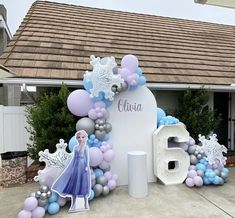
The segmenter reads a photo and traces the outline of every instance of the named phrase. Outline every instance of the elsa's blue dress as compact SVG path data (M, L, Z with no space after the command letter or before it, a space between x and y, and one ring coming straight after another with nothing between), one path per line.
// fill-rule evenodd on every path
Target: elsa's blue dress
M90 174L89 170L86 170L86 167L89 168L88 152L87 147L80 148L80 146L75 146L73 152L73 156L69 164L68 165L59 177L52 186L52 190L56 192L63 197L68 196L76 196L81 197L88 196L90 191Z

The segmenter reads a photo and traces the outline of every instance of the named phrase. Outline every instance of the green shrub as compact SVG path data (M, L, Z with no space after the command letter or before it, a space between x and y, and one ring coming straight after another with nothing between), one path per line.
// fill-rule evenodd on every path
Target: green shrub
M38 152L42 150L49 149L50 152L54 152L56 149L55 145L59 142L59 139L63 139L67 142L73 136L75 131L76 119L69 111L67 107L67 98L69 94L68 89L63 83L58 93L55 88L55 90L50 92L46 91L39 96L37 103L31 106L27 106L27 122L30 127L26 129L30 134L31 144L27 144L27 149L30 157L35 161L39 160Z
M179 99L179 104L178 117L182 123L183 122L186 126L192 138L193 137L198 143L198 135L201 134L207 136L209 135L211 131L215 131L221 121L221 115L216 113L216 111L214 111L210 108L208 107L207 103L209 99L209 93L208 91L204 89L195 90L187 89Z

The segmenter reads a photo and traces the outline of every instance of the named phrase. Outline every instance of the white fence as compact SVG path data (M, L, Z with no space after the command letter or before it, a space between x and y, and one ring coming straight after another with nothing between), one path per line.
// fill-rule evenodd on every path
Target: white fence
M29 135L25 128L27 126L26 119L25 114L26 116L25 107L21 106L17 107L18 106L4 106L0 105L0 153L2 153L10 151L25 151L27 146L26 146L29 141Z

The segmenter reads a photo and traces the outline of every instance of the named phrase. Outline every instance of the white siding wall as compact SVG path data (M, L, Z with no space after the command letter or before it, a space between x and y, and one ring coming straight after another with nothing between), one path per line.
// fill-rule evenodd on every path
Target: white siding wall
M25 128L27 124L25 114L26 116L25 107L9 106L4 106L0 105L0 153L2 153L10 151L25 151L27 142L29 142L29 135L26 130Z

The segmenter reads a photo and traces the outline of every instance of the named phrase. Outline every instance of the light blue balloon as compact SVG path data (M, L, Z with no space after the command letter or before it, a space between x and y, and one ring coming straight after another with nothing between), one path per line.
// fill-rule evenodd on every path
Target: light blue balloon
M42 207L46 210L44 211L47 212L49 204L48 203L44 206Z
M103 175L104 174L102 170L99 168L97 168L93 170L95 174L95 177L98 178L98 177Z
M215 176L213 182L213 184L218 185L220 184L220 180L221 181L219 176Z
M163 109L162 109L158 107L157 108L157 125L159 126L160 125L160 121L161 121L163 117L166 117L166 114Z
M83 84L84 88L88 91L93 88L93 85L91 81L86 81L88 80L83 79Z
M110 138L110 134L109 133L105 135L104 141L108 141Z
M146 78L144 76L140 76L139 79L138 85L141 86L145 85L146 81Z
M94 199L94 193L93 189L91 189L89 194L89 198L87 199L91 200Z
M136 70L136 74L140 76L142 76L142 71L140 67L139 66Z
M229 173L229 169L224 167L222 170L222 172L223 172L227 174Z
M89 138L92 140L96 140L94 139L96 138L94 134L91 134Z
M48 213L52 215L53 215L59 212L60 208L60 206L57 202L53 202L49 204L48 207Z
M129 90L134 90L138 88L138 84L134 85L129 85Z
M203 183L207 185L211 183L210 182L208 178L207 177L203 177Z
M58 197L58 194L54 192L52 192L52 193L48 200L48 203L52 203L57 201Z
M202 170L204 172L206 170L206 166L204 164L200 163L196 164L196 169L198 170Z
M105 106L110 107L112 105L112 101L111 101L107 99L103 99L103 102L107 105Z
M75 145L77 145L78 142L77 141L75 136L73 136L69 141L69 148L70 152L72 152Z

